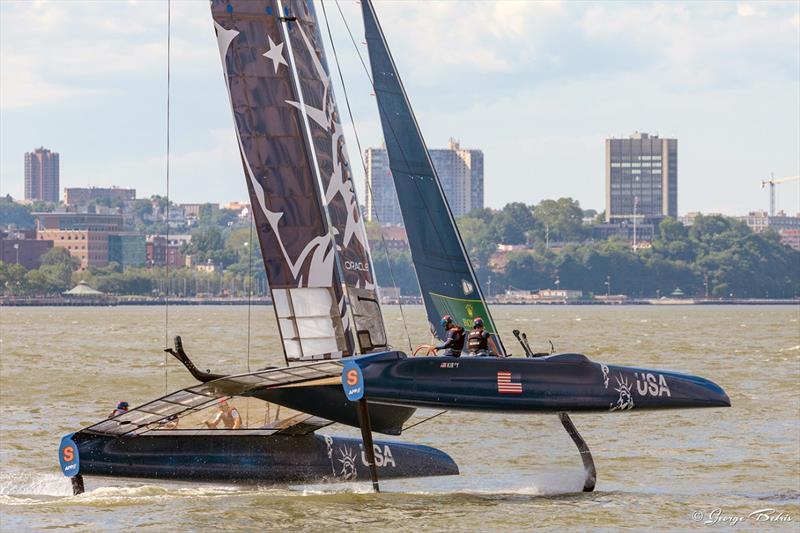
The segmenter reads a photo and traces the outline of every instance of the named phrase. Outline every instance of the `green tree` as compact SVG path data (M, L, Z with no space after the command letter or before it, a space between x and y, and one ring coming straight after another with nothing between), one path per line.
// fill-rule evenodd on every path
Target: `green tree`
M31 229L35 228L35 219L31 214L31 210L28 206L14 202L12 196L8 195L5 197L0 198L0 227L7 227L11 226L21 229Z
M43 254L40 259L43 266L59 266L63 265L69 267L71 272L80 268L81 263L79 259L72 256L66 248L60 247L53 247Z
M509 244L523 244L527 242L527 234L536 228L536 221L533 214L528 206L521 202L509 203L501 210L495 214L490 224L491 231L496 236L500 243Z
M25 276L27 271L24 267L18 264L0 261L0 289L3 295L20 295L26 293L26 287Z
M557 200L543 200L533 208L533 215L539 227L538 238L544 241L544 231L549 231L549 241L580 242L587 238L591 232L589 228L583 225L583 212L578 201L568 198L561 198Z

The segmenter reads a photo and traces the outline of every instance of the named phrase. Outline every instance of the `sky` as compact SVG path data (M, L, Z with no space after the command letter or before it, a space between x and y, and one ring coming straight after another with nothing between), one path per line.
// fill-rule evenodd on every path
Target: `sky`
M376 9L429 148L446 147L449 136L460 140L461 146L485 151L485 203L496 209L513 200L533 204L548 198L573 197L585 208L604 209L604 139L640 131L678 139L679 214L694 211L740 214L768 207L768 193L759 186L764 178L800 175L800 2L574 2L540 1L420 2L376 1ZM139 197L166 193L167 2L158 0L97 2L0 0L0 194L23 197L24 153L42 145L61 154L61 186L116 186L135 187ZM247 194L208 3L202 0L171 1L170 198L177 202L245 200ZM346 126L350 156L358 169L355 130L363 148L381 145L382 137L376 104L357 52L366 57L359 5L352 0L339 2L358 45L352 46L334 0L325 1L355 120ZM778 185L778 207L792 214L800 212L800 182ZM363 204L363 171L355 175ZM337 84L336 97L344 110L343 89Z

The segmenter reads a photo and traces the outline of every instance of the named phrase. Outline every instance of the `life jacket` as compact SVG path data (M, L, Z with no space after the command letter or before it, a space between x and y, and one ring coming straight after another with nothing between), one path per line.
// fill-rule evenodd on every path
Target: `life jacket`
M238 411L235 407L231 407L227 412L221 411L221 420L226 428L229 429L233 428L237 418L240 418Z
M464 347L464 343L465 339L464 330L461 326L456 326L451 328L448 332L448 339L453 341L448 350L451 354L459 356Z
M475 354L481 351L488 351L488 333L481 329L473 329L469 334L467 338L467 349L470 354Z

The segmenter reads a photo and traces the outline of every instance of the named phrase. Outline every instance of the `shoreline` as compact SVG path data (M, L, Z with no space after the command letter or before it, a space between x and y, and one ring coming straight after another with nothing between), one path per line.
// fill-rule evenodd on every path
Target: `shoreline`
M121 306L164 306L165 304L177 306L217 306L272 305L271 299L262 297L248 299L243 297L197 298L138 298L113 297L91 298L73 298L53 297L35 298L1 297L0 307L98 307ZM588 306L620 306L643 305L653 306L720 305L791 305L800 306L800 299L739 299L735 298L719 299L688 299L638 299L586 300L506 301L488 300L487 303L494 306ZM400 305L422 305L418 299L410 299L399 302L395 299L390 301L384 301L382 305L393 306Z

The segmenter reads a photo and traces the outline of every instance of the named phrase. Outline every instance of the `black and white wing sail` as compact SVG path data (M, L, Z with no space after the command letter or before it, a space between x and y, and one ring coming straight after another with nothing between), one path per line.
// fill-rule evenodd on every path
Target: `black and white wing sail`
M303 1L285 2L277 0L211 0L211 8L236 128L236 133L265 265L287 361L348 356L387 344L366 246L365 234L350 178L349 166L312 6Z

